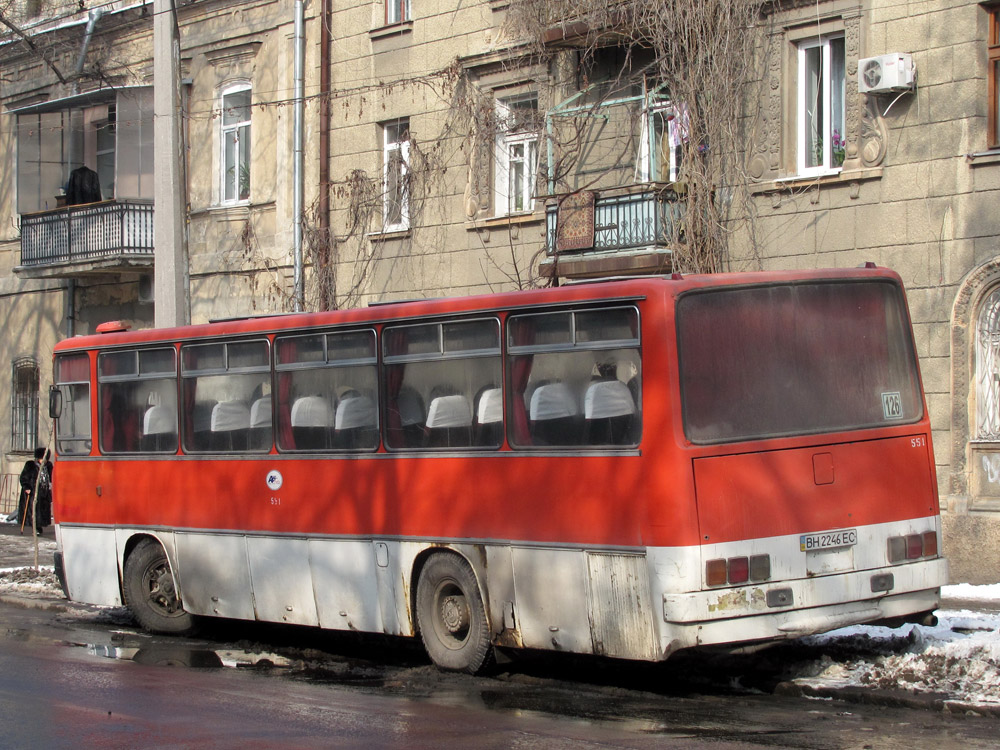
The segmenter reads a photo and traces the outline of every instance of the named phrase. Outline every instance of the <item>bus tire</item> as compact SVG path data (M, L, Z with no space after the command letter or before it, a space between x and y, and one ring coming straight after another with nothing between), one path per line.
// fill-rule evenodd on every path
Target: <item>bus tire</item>
M416 613L417 625L426 651L434 663L441 669L477 674L488 666L493 656L489 626L481 593L471 566L464 558L452 553L439 553L431 556L420 572L416 600Z
M175 581L164 550L157 541L145 539L138 543L124 563L123 587L125 602L140 625L150 632L165 634L187 634L194 629L194 617L183 609L181 601L177 595Z

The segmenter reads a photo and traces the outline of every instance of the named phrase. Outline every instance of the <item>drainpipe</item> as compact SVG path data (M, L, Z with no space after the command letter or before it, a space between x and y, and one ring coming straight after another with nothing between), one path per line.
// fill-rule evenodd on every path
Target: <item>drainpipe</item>
M89 11L88 16L88 21L85 29L84 38L74 73L78 75L82 73L85 62L85 57L89 47L96 24L104 14L103 8L94 8ZM78 93L79 83L74 81L74 93Z
M319 178L318 215L317 219L320 241L320 256L318 260L323 278L320 284L320 309L325 310L331 309L335 301L328 275L331 249L329 184L330 172L330 111L331 103L329 97L331 82L330 66L331 28L331 0L321 0L320 61L319 136L319 157L318 174Z
M303 129L304 89L304 7L303 0L295 0L294 11L294 98L293 121L293 269L295 312L302 312L304 305L303 251L302 238L303 194L304 189L303 174Z

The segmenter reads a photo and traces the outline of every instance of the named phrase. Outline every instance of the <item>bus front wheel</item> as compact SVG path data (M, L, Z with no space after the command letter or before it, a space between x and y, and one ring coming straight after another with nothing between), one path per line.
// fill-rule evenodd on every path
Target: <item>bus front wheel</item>
M432 555L421 571L417 588L416 607L417 623L425 649L434 663L443 669L477 674L485 668L493 654L490 638L490 631L483 601L472 567L464 558L451 553L443 554Z
M124 568L124 592L125 602L140 625L151 632L167 634L183 634L193 631L194 617L184 610L177 593L174 579L165 553L160 544L150 539L145 539L138 544L125 561Z

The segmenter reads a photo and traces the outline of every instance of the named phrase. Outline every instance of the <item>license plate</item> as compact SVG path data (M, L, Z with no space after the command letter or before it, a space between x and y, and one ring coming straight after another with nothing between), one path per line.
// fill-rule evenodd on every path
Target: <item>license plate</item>
M806 551L828 549L855 545L857 542L857 533L856 529L846 529L835 531L804 535L800 535L800 551Z

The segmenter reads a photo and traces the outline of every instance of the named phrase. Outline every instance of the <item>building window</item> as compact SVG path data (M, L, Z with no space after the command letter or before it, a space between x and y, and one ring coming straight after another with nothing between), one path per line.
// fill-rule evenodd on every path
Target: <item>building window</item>
M94 138L95 162L103 199L112 200L115 194L116 126L116 106L112 104L101 112L107 116L93 122Z
M14 362L13 369L11 451L16 452L32 452L37 444L38 405L39 385L39 368L33 359L22 359Z
M643 113L638 162L639 178L640 182L674 182L678 179L683 143L686 139L686 109L681 105L675 106L664 102L650 102Z
M841 168L845 154L845 45L843 35L802 42L798 47L797 132L797 173L810 174L827 172Z
M496 100L496 118L497 128L496 147L495 204L498 215L531 212L534 208L534 187L537 168L538 130L538 106L537 95Z
M386 25L398 24L410 20L410 0L386 0Z
M222 181L221 196L224 203L246 201L250 198L251 142L251 91L249 85L239 84L228 88L221 93L221 123Z
M976 399L976 438L983 440L1000 440L1000 288L996 288L986 297L979 311L976 325L975 354Z
M383 204L383 231L401 231L409 228L409 119L400 119L383 125L383 179L384 183Z
M994 148L1000 148L1000 6L989 9L988 60L989 108L988 124L989 130L989 147Z

